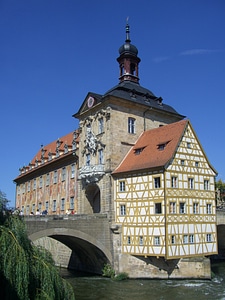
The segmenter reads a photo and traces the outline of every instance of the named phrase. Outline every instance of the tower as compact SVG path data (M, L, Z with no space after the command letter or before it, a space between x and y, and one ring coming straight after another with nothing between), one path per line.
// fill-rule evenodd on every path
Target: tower
M157 97L149 90L143 87L139 83L139 64L141 60L138 56L138 49L131 43L129 23L126 23L126 38L125 42L119 49L119 57L116 59L119 64L119 83L102 95L90 91L85 98L79 110L72 116L79 119L79 128L80 132L79 141L79 180L78 213L106 213L113 219L114 218L113 187L111 174L124 158L139 136L143 131L181 120L184 116L177 113L175 109L168 105L163 103L162 97Z

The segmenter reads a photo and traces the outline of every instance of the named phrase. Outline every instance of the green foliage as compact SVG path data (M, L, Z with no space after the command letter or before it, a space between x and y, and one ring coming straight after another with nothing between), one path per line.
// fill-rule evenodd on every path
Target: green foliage
M71 300L75 299L72 287L63 279L61 277L55 265L50 253L46 250L33 245L28 238L23 220L18 216L14 216L7 212L2 213L0 210L0 273L1 291L2 299L17 299L26 300L31 299L40 300L46 299L62 300L66 299Z
M9 201L6 196L6 194L2 191L0 189L0 211L6 210L7 205Z
M109 264L105 264L103 269L102 272L104 274L101 274L105 277L114 278L115 276L115 272L111 265Z
M114 280L120 281L123 280L128 279L128 274L124 272L117 274L114 278Z
M104 277L106 277L110 278L114 280L120 281L128 278L128 274L124 272L122 273L116 274L115 271L110 264L105 264L103 269L102 272Z
M219 190L219 197L220 199L218 200L225 201L225 182L223 182L220 178L219 180L215 182L215 186L216 190Z

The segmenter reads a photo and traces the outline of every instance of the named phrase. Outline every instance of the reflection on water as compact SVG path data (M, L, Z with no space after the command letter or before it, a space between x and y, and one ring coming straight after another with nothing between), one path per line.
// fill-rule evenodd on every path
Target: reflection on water
M147 300L151 299L158 300L196 300L194 299L203 300L225 300L225 262L217 262L212 264L212 270L216 276L211 280L156 280L149 279L137 280L133 279L121 281L114 281L110 279L98 276L89 276L84 274L71 272L67 270L62 270L62 276L70 282L74 288L76 300L116 300Z

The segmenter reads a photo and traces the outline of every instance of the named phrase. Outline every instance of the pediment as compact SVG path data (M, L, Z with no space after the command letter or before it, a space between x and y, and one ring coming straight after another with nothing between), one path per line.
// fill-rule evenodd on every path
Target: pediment
M79 116L83 113L87 111L92 109L94 106L100 102L101 102L102 96L102 95L90 92L89 92L85 98L77 113L76 113L72 116L79 119Z

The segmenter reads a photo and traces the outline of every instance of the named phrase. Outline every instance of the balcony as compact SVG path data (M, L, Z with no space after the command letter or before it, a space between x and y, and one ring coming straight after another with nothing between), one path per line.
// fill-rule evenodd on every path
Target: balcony
M90 165L88 166L84 166L80 168L79 173L78 179L85 181L87 183L89 183L98 182L100 179L105 173L104 169L104 165Z

